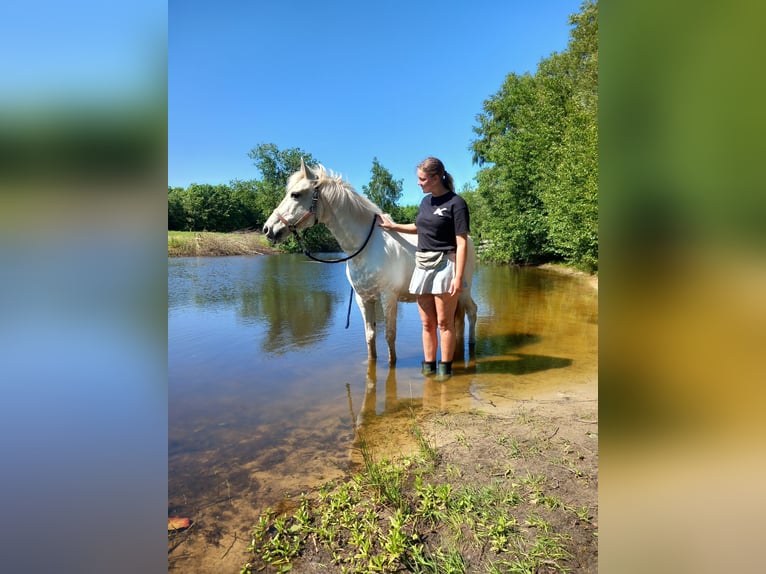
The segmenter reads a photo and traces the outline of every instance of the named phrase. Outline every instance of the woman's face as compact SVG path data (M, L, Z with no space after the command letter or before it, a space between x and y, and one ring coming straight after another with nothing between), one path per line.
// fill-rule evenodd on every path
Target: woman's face
M417 169L418 184L424 193L434 193L434 191L438 193L441 189L441 183L437 175L428 175L421 169Z

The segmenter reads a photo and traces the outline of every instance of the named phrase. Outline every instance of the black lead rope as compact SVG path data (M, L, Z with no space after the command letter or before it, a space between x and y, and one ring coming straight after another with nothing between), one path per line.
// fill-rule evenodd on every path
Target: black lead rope
M302 238L296 230L294 232L303 250L304 255L315 261L323 263L338 263L348 261L360 253L367 245L374 231L377 220L377 213L373 218L371 226L367 236L363 244L357 251L350 255L342 258L331 260L320 259L311 254L306 248ZM348 329L350 324L350 315L354 291L353 286L351 288L347 313L347 319L345 328Z
M377 215L374 215L370 229L366 238L363 244L357 251L350 255L342 258L331 260L320 259L311 254L305 247L305 245L301 237L297 232L295 233L303 250L304 255L315 261L323 263L338 263L348 261L360 253L367 245L372 235L376 225L377 219Z
M350 324L350 316L351 310L354 291L353 286L351 288L347 313L347 320L346 322L345 329L348 329Z

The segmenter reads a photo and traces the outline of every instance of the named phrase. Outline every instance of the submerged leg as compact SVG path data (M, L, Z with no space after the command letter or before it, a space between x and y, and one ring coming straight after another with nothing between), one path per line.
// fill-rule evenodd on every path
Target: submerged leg
M361 312L365 327L365 335L368 353L368 360L374 361L377 357L376 346L375 301L365 301L357 294L354 295L358 306Z
M389 357L389 365L395 365L397 359L396 355L395 344L397 325L397 299L395 295L389 295L384 302L385 331L385 335L388 347Z
M456 341L461 342L464 340L465 322L465 317L466 309L463 296L461 295L458 299L454 319Z

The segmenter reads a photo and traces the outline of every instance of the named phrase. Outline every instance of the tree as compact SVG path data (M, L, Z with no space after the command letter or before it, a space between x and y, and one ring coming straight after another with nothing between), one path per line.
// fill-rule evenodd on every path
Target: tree
M183 187L172 187L168 186L168 230L186 230L186 225L187 221L183 203L185 191Z
M231 201L235 208L233 211L233 218L229 225L234 229L260 229L268 216L262 212L257 201L258 197L259 182L256 180L240 180L236 179L230 181L229 186L231 194Z
M298 148L291 148L281 151L274 143L262 143L251 149L248 155L262 175L262 181L280 186L285 186L290 175L300 169L301 159L307 164L317 163L313 158L311 154Z
M485 102L485 112L478 117L481 125L473 130L482 137L473 143L474 161L485 166L477 175L478 191L486 206L488 219L482 223L483 235L490 245L485 253L488 259L518 263L534 263L544 259L548 254L545 208L536 188L549 146L545 130L541 129L536 97L537 81L531 74L509 74L500 91Z
M567 50L557 59L558 68L555 87L549 86L553 74L547 74L543 83L544 98L554 92L564 93L564 101L558 106L564 110L559 119L560 135L557 146L552 148L550 165L554 167L547 174L545 187L541 195L548 213L550 241L555 253L570 263L590 271L598 268L598 128L598 8L596 3L585 2L580 13L570 17L570 23L574 26Z
M485 253L491 259L526 264L556 258L590 270L596 269L598 260L597 88L598 79L597 4L589 0L584 2L579 13L569 18L573 26L567 50L543 60L534 75L509 74L499 92L485 101L483 112L477 116L479 125L473 128L478 138L471 143L474 162L481 167L477 176L479 196L483 202L482 237L489 240L490 246Z
M394 220L398 223L415 223L416 218L419 210L419 205L408 205L406 206L397 206L395 212L391 214Z
M224 185L199 184L193 183L185 190L182 203L186 218L185 229L193 231L230 231L234 229L228 224L232 211L232 206L230 200L231 195L228 186Z
M469 210L470 220L471 236L476 240L482 240L484 237L483 233L484 225L488 218L488 214L486 201L470 183L466 182L458 193L465 200Z
M384 213L388 213L394 215L398 207L397 203L401 197L403 189L403 180L395 180L390 172L380 164L376 156L373 160L371 172L372 176L369 185L363 185L362 188L364 195L381 208Z

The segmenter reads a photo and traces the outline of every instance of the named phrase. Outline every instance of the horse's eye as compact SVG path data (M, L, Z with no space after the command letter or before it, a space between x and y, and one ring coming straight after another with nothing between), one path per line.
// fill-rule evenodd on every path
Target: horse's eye
M293 192L289 195L291 195L291 198L296 200L300 198L300 193L298 192Z

